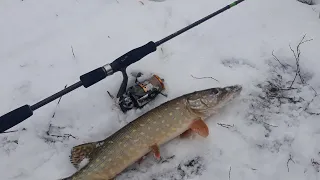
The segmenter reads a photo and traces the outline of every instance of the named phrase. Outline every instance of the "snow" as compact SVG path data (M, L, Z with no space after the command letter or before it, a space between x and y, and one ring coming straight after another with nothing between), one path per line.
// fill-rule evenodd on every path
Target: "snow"
M186 93L210 87L242 84L243 90L240 97L218 115L207 120L210 131L209 138L177 139L161 147L160 152L164 159L158 163L153 156L148 156L141 165L134 165L119 175L118 179L146 180L183 179L195 180L228 179L262 180L277 179L303 179L310 180L319 179L320 164L320 131L319 127L320 99L316 92L320 93L320 74L318 69L320 54L320 1L314 1L315 5L307 5L294 0L262 0L258 1L245 1L229 10L162 45L154 52L128 68L128 73L141 71L147 76L154 73L165 79L168 98L161 96L143 109L122 114L114 105L107 92L116 94L122 79L121 73L115 74L87 89L82 87L63 97L57 106L57 100L35 111L32 117L10 130L20 130L12 133L0 134L0 168L1 180L55 180L66 177L77 171L69 161L70 149L79 144L103 139L147 111L168 100ZM128 51L151 41L156 41L229 4L233 0L168 0L162 1L134 0L86 1L82 0L64 1L60 0L52 1L26 0L21 1L3 0L0 4L0 77L1 81L0 96L0 115L26 104L33 104L78 81L79 76L112 61ZM289 88L296 73L296 61L289 45L294 49L306 33L305 40L314 39L301 45L300 68L305 84L297 77L292 87L296 89L271 91L275 87ZM192 77L212 77L218 80L208 79L196 79ZM286 67L282 67L280 63L274 59L272 52ZM268 93L277 97L272 99L266 98ZM130 75L130 84L134 80Z
M80 163L79 165L79 169L81 169L89 163L89 159L88 158L84 158Z

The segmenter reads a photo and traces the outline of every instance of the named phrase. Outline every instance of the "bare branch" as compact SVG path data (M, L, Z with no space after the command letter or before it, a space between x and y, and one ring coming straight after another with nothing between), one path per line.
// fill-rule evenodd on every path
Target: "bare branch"
M304 39L306 35L306 33L301 40L298 46L300 46L300 45L309 41L312 41L313 39L304 40Z
M73 47L71 46L73 57L76 58L75 55Z
M290 153L289 158L287 162L287 168L289 173L289 163L291 160L294 164L295 163L293 159L292 160L292 155Z
M314 0L298 0L299 2L310 5L314 5L315 4Z
M111 99L114 99L114 97L108 90L107 92Z
M16 132L20 131L24 131L28 129L25 128L20 129L22 130L14 130L1 133L0 134L4 134Z
M295 90L299 88L281 88L277 90L285 91L290 90Z
M60 138L68 138L72 137L72 138L76 139L76 137L70 134L66 134L62 135L51 135L49 136Z
M312 166L314 167L317 172L320 172L320 163L316 161L313 159L311 159Z
M198 78L200 77L196 77L192 75L191 75L193 78L198 79L206 79L207 78L212 79L218 82L220 82L218 80L212 77L202 77Z
M53 114L52 117L53 119L55 117L56 111L57 108L62 98L62 96L61 96L58 101ZM67 85L65 85L64 89L68 88L67 87Z
M320 115L320 113L316 113L308 111L308 110L310 106L310 105L318 95L317 91L311 86L310 85L311 88L314 92L315 93L312 99L308 102L306 106L303 110L305 112L311 115Z
M47 138L50 137L61 138L65 139L69 139L71 137L75 139L77 139L76 137L70 134L65 134L61 135L51 134L52 127L53 128L59 129L59 130L64 128L65 127L53 126L50 122L48 130L46 133L46 135L49 137L43 137L46 141L53 142L57 141L54 139Z
M72 137L72 138L76 139L76 137L74 137L74 136L70 134L58 135L51 134L52 128L54 128L59 129L59 130L64 128L65 127L53 126L51 122L50 120L48 130L46 131L46 135L48 136L60 138L64 138L64 139ZM54 118L56 113L56 111L61 101L62 97L63 96L61 96L58 101L53 113L52 118ZM51 140L45 137L43 137L46 141L55 142L55 140ZM64 89L68 88L67 87L67 85L65 85Z
M230 165L229 174L229 180L231 179L231 167Z
M320 115L320 113L317 113L305 111L306 112L311 115Z
M297 76L297 72L296 74L289 88L291 88L296 79Z
M253 116L253 117L255 120L255 121L259 123L260 122L261 122L266 125L273 127L277 127L279 126L269 124L265 122L261 121L257 121L259 120L255 117L257 116Z
M299 52L297 56L295 52L290 45L289 46L290 48L293 53L296 60L296 65L297 67L295 76L289 88L291 88L296 79L296 78L298 75L299 74L300 74L299 59L300 54ZM302 82L302 79L301 80Z
M265 122L263 122L264 124L272 127L277 127L279 126L269 124Z
M227 128L229 128L234 127L234 123L233 125L226 124L218 123L216 123L222 127Z
M300 64L299 66L300 57L301 53L300 46L305 43L314 40L312 39L304 40L306 35L305 34L299 43L296 48L296 53L291 46L292 45L289 45L290 49L293 53L294 56L296 60L296 66L297 66L296 70L296 74L293 81L292 82L290 86L290 88L291 88L295 81L297 76L299 76L300 79L303 84L305 83L305 82L301 75L300 70Z
M311 86L310 85L311 89L315 92L315 97L319 95L318 94L316 90Z
M285 69L286 69L286 66L280 62L280 60L275 56L273 52L275 51L272 51L272 54L275 60L278 61L281 66Z

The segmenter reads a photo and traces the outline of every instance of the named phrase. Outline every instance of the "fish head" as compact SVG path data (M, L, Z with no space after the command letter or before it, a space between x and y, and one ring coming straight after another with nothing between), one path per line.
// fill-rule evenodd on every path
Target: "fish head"
M219 87L215 88L211 88L199 91L194 92L186 95L186 102L187 108L204 118L209 116L216 112L221 108L225 106L234 99L239 96L242 90L242 86L240 85L234 85L232 86L228 86L219 88Z

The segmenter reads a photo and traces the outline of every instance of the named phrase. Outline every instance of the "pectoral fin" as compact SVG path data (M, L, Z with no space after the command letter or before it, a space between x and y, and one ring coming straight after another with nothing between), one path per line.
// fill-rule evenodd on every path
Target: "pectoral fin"
M155 157L156 157L159 161L161 157L160 154L159 146L156 144L152 146L151 147L151 148L153 152Z
M86 158L90 159L88 160L90 161L92 157L92 153L98 148L101 142L90 142L92 143L87 143L76 146L72 148L71 152L70 161L74 166L74 167L79 168L79 164Z
M198 119L196 120L191 124L190 129L194 132L203 137L207 137L209 134L209 129L205 122L201 119Z

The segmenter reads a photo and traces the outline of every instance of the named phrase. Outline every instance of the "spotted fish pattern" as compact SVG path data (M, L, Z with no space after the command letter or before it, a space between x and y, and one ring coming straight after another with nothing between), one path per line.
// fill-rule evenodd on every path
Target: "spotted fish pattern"
M176 98L166 102L153 109L134 120L107 138L101 141L83 144L74 147L71 152L70 161L77 168L79 168L80 162L87 158L88 163L72 175L60 180L110 180L114 178L129 166L138 161L147 154L151 152L159 160L160 154L159 146L179 136L185 137L192 133L195 133L206 138L209 134L209 129L204 121L239 95L242 89L241 85L235 85L222 88L212 88L193 92Z

